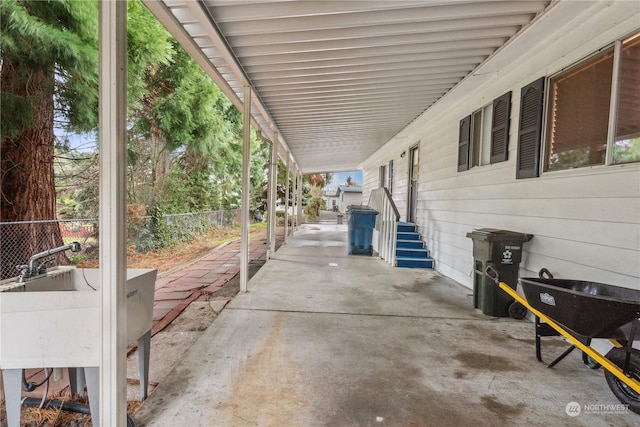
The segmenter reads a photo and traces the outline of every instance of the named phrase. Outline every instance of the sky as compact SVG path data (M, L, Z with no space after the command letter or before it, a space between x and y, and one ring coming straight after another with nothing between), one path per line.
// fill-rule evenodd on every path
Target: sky
M336 189L340 185L344 185L346 182L348 176L351 176L354 183L358 185L362 185L363 181L363 176L361 170L354 171L344 172L339 172L333 173L333 177L329 185L325 188L330 189Z

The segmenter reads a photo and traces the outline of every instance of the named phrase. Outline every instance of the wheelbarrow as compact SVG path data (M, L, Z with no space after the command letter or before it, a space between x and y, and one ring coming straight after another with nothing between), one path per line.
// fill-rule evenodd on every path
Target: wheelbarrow
M640 414L640 350L633 348L633 344L640 317L640 291L594 282L558 279L542 277L545 269L541 270L540 278L520 278L519 282L525 298L507 284L500 281L499 272L492 266L488 266L484 273L490 278L504 291L559 334L566 338L573 346L550 365L550 368L574 348L580 349L593 363L593 367L599 365L604 368L607 384L615 396L633 412ZM604 356L589 344L593 338L607 338L613 347ZM536 337L538 361L540 359L538 333ZM630 325L630 332L626 335L621 328Z

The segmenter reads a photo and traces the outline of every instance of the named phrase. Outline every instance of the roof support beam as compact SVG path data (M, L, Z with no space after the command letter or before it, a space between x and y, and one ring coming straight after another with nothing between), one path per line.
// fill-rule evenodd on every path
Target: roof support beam
M298 187L297 198L298 202L297 219L296 224L298 230L301 223L302 217L302 182L303 184L302 177L302 173L299 169L298 172Z
M249 210L250 176L250 137L251 115L251 88L247 83L244 87L243 108L243 140L242 163L242 183L241 206L241 252L240 275L240 292L247 292L248 274L249 244L249 228L250 214Z
M100 206L99 224L100 238L101 322L102 347L99 371L99 417L94 417L94 425L113 426L126 426L126 312L125 308L126 254L126 121L127 50L126 40L127 18L127 2L99 1L99 86Z
M288 239L288 230L289 208L289 201L290 179L290 154L287 150L286 156L287 154L286 161L286 171L287 171L286 175L285 196L285 208L284 223L284 242L286 243Z
M277 219L276 210L277 188L278 164L278 148L279 144L278 139L278 133L274 131L273 142L271 146L270 166L269 175L269 201L268 216L269 238L267 254L267 260L274 257L276 248L276 225Z

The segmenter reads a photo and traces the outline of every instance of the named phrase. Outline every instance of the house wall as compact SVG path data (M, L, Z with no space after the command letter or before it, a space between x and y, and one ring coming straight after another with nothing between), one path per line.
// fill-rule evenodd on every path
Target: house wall
M331 210L334 204L337 206L339 206L339 198L335 196L325 196L326 209Z
M472 240L466 237L466 233L478 228L490 227L530 233L536 237L524 245L520 276L535 276L542 267L548 268L556 277L589 280L640 289L640 164L588 167L571 170L543 173L537 178L516 180L517 138L521 88L540 77L550 75L581 60L617 39L640 28L639 6L631 2L599 2L588 7L563 2L526 29L519 39L509 44L492 61L485 64L474 75L460 84L426 113L362 164L364 173L363 194L366 202L372 189L378 188L378 167L394 160L393 197L402 217L406 219L409 148L417 143L420 147L417 226L434 259L438 271L469 287L473 287ZM508 161L473 168L457 173L458 128L460 120L508 91L512 91L512 96Z
M363 204L363 194L360 192L341 192L339 198L339 208L340 212L346 212L349 205L359 205Z

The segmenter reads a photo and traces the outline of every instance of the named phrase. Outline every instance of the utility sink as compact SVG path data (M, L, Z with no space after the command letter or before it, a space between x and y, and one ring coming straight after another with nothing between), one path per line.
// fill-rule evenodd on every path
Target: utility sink
M46 275L23 283L10 279L0 282L0 368L3 374L9 426L19 425L19 393L17 422L13 413L10 418L10 404L15 406L12 397L20 383L22 369L33 368L84 368L92 411L97 401L91 395L97 392L98 367L101 363L101 309L100 270L60 266L48 270ZM153 308L156 269L128 269L126 285L126 331L127 343L138 341L140 348L141 399L146 398L148 378L149 344L153 317Z

